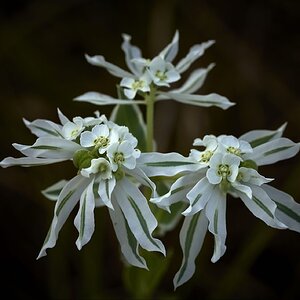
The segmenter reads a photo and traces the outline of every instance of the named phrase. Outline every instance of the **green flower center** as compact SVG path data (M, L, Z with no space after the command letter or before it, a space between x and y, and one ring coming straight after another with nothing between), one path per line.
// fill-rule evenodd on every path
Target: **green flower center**
M159 70L155 73L155 76L161 80L161 81L165 81L167 78L166 74L164 74L166 73Z
M240 156L241 154L241 150L232 146L230 146L227 148L227 152L235 155Z
M107 137L101 136L97 138L94 141L95 146L98 148L103 148L108 146L109 140Z
M225 164L220 164L218 167L217 174L223 178L224 179L228 177L228 175L229 177L231 173L229 165Z
M118 152L114 153L113 161L117 164L121 164L125 161L124 154L121 152Z
M207 163L208 163L213 154L213 152L208 150L201 154L200 162Z
M145 85L144 81L140 80L137 80L133 82L132 87L133 90L137 90L142 89Z

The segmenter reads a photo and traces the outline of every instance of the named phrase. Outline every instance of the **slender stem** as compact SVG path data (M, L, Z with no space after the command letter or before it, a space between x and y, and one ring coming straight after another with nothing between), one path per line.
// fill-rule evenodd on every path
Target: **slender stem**
M153 131L154 133L154 110L155 94L156 90L154 86L151 86L149 94L145 97L146 103L146 121L147 127L146 146L146 150L149 152L153 151L153 142L154 136Z

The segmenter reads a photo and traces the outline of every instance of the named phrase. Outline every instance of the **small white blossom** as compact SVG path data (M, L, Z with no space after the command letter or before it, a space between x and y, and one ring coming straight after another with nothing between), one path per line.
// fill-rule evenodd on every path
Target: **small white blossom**
M148 69L151 77L154 83L158 86L169 86L169 83L175 82L179 80L180 79L180 75L176 70L174 66L169 62L167 62L162 58L160 56L156 56L151 62Z
M100 154L103 154L107 149L110 145L118 140L118 135L117 137L116 131L110 131L109 127L105 124L101 124L93 127L92 131L86 131L81 134L80 138L80 142L81 146L86 147L96 147L99 151Z
M75 244L79 250L91 239L95 227L94 210L97 206L107 206L116 234L121 246L122 253L129 264L143 268L147 268L146 260L139 254L139 246L149 251L158 251L165 254L165 249L161 241L152 236L153 232L157 226L157 222L149 207L147 200L137 187L137 183L148 186L156 196L155 185L136 164L141 152L136 148L137 141L126 127L117 125L101 116L94 118L87 118L75 117L72 122L59 111L59 117L62 124L56 124L47 120L41 120L25 123L32 132L38 136L37 141L31 146L14 144L15 148L21 152L26 157L16 158L8 157L0 162L0 167L21 166L32 166L50 164L68 160L72 160L78 174L70 180L62 180L45 190L43 194L50 199L55 201L54 216L48 233L38 257L46 256L46 250L55 246L61 228L79 202L79 210L74 220L74 224L79 234Z
M151 81L150 77L146 74L144 75L138 79L128 78L123 78L120 84L120 86L124 88L124 93L128 99L134 99L138 91L145 92L149 92L150 90L150 85Z
M272 179L262 176L257 170L258 166L272 163L292 157L298 153L300 146L288 139L281 137L283 131L282 127L275 131L258 130L245 134L239 139L232 136L223 135L218 137L207 136L202 140L197 138L194 142L195 146L207 147L204 151L192 150L189 157L178 159L172 156L172 160L164 154L146 153L141 154L139 165L149 176L177 176L176 181L172 184L168 193L159 197L152 198L151 201L160 207L169 210L172 204L183 201L189 205L182 213L185 217L180 234L180 242L183 253L183 258L181 266L174 278L175 287L181 285L191 278L195 270L195 260L200 251L207 231L211 232L215 240L214 251L211 261L216 262L225 253L227 232L226 227L226 208L227 194L240 199L251 212L269 226L280 229L289 229L300 232L300 204L295 202L292 197L268 185Z
M100 157L100 158L93 159L92 158L90 167L86 168L83 168L80 173L84 176L86 177L90 177L90 174L98 174L98 177L102 179L110 179L112 176L112 170L109 161L108 161L104 158Z

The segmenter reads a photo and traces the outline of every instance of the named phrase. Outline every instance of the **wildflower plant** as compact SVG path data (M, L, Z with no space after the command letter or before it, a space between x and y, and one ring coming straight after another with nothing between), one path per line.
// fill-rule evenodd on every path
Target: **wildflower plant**
M1 167L20 166L26 167L58 163L64 161L72 161L74 166L74 177L69 180L61 180L42 191L46 198L55 201L54 214L50 228L38 257L46 255L47 249L54 247L61 229L73 209L78 204L78 212L74 220L74 224L78 231L77 246L79 250L91 239L95 227L94 208L103 206L107 207L124 259L131 265L142 268L147 268L147 262L139 252L140 247L148 251L156 251L165 255L166 251L162 241L155 236L155 228L162 232L173 229L177 225L180 215L184 218L179 238L183 254L182 263L174 278L175 288L183 284L191 278L195 271L195 260L200 251L207 231L211 232L215 240L212 262L217 262L226 251L226 207L227 195L241 200L253 215L265 222L269 226L280 229L289 229L300 232L300 205L289 195L275 188L270 183L274 180L263 175L260 167L293 157L299 152L299 144L282 137L286 124L275 130L254 130L242 135L238 138L230 135L205 135L203 139L196 138L188 158L176 153L160 153L154 151L153 122L155 102L171 99L182 103L205 107L216 106L225 110L234 104L225 97L214 93L203 95L195 94L202 86L209 71L213 68L214 64L194 70L179 88L171 88L172 84L180 80L182 73L186 72L195 60L199 59L215 41L210 41L192 46L184 58L174 62L178 49L179 34L177 30L172 40L158 55L151 59L144 58L139 48L131 44L131 36L124 34L122 46L128 70L124 70L105 60L103 56L86 56L87 61L93 65L103 67L111 74L120 79L117 89L118 98L93 91L79 96L75 100L100 105L116 105L109 120L98 112L92 117L76 117L70 120L58 109L59 123L41 119L31 122L24 119L24 123L37 138L32 145L13 144L14 148L21 152L24 156L19 158L7 157L0 162ZM153 205L170 213L169 223L161 225ZM156 186L161 183L166 187L165 178L171 183L165 193L159 192ZM146 117L145 121L138 105L146 105ZM127 114L127 126L121 126L124 114ZM175 212L170 208L177 203L181 204Z

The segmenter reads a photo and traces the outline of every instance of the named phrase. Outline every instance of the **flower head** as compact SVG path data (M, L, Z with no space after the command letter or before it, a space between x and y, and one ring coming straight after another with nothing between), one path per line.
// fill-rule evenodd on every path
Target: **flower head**
M149 207L146 199L137 186L137 182L149 187L155 195L155 186L142 170L136 166L136 162L140 155L140 151L136 148L137 140L126 127L118 125L97 114L95 118L87 118L75 117L72 122L59 111L60 125L47 120L25 121L26 126L38 137L35 143L31 146L14 144L15 148L26 156L19 158L8 157L0 162L1 167L19 166L32 166L49 164L68 160L72 161L77 171L77 175L68 181L62 180L43 191L44 195L52 200L56 200L53 219L47 236L38 257L46 256L46 250L55 246L59 231L75 206L79 201L79 210L75 218L74 223L79 233L76 243L79 250L89 241L94 231L94 210L96 206L107 206L118 239L124 256L129 263L138 267L147 268L144 258L139 255L138 245L149 251L158 251L166 254L162 242L151 235L158 224Z
M169 210L170 205L183 200L187 203L187 207L182 213L185 218L180 234L180 241L183 253L183 261L181 267L173 280L175 287L184 283L192 276L195 270L195 260L201 248L207 230L213 234L215 241L214 253L211 260L215 262L226 252L226 208L227 194L240 199L253 214L271 227L282 229L288 228L300 232L300 206L288 195L268 185L272 179L263 176L257 171L260 166L272 163L297 155L300 145L282 137L283 127L275 131L257 130L248 133L239 138L224 135L217 137L211 135L194 141L194 146L205 147L203 151L192 149L189 158L181 158L179 163L174 158L171 162L166 155L143 153L138 165L150 176L172 176L177 175L178 179L173 183L168 193L159 197L155 197L150 200L160 207Z
M217 106L225 110L234 104L224 97L214 93L207 95L193 94L202 87L208 73L215 65L211 64L206 68L199 68L193 71L184 83L179 88L161 91L161 88L171 88L171 85L181 79L181 74L185 72L196 60L202 56L207 48L214 44L214 40L192 46L186 56L175 63L174 61L178 52L179 34L177 30L172 40L160 53L151 59L142 57L142 52L138 47L131 44L131 37L125 33L123 36L123 42L121 47L125 55L125 61L129 71L123 69L111 63L106 61L104 57L100 55L92 56L86 55L86 59L90 64L104 68L111 74L121 79L120 86L125 96L124 99L119 99L95 92L89 92L75 98L74 100L88 102L99 105L112 104L145 104L146 97L151 93L155 95L157 101L172 99L183 103L206 107L213 106Z

